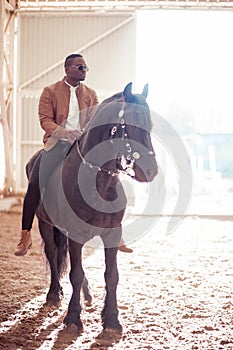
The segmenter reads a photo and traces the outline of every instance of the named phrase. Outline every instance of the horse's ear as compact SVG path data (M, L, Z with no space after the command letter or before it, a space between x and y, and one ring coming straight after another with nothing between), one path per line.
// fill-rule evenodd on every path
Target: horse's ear
M126 102L130 102L132 98L133 94L132 96L132 82L131 82L127 84L123 92L123 95Z
M148 95L148 85L147 83L144 87L142 94L145 98L146 99Z

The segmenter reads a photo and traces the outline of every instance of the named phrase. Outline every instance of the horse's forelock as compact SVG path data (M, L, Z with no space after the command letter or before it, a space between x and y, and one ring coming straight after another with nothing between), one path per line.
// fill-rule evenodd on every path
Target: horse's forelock
M134 99L133 100L129 105L131 105L135 110L136 111L132 113L131 114L129 110L128 116L132 115L131 116L131 122L129 119L128 122L131 123L137 126L150 132L152 128L152 124L149 106L148 105L144 97L140 95L134 95ZM126 117L126 123L127 121L128 117L127 119Z

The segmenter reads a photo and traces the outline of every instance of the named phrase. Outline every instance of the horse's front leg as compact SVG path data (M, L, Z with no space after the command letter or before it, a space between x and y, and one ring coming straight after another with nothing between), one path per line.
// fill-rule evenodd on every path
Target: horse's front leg
M105 248L105 260L106 268L105 272L106 294L104 307L102 311L102 321L104 330L112 330L116 331L120 333L122 332L122 327L119 322L118 317L117 297L116 294L117 290L117 286L119 279L117 264L117 256L118 246L113 248Z
M73 289L72 296L68 308L68 312L63 322L67 327L69 329L73 328L74 324L78 333L83 332L83 325L80 318L81 310L80 297L80 293L84 277L84 272L82 266L82 247L84 246L72 240L69 240L69 248L71 268L70 273L70 279Z

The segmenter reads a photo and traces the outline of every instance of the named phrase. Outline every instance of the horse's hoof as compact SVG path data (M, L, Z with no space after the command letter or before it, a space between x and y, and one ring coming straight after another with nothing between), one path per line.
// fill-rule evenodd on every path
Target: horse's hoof
M122 332L123 334L122 328L121 326L121 329L117 329L109 328L104 329L98 336L98 339L102 341L106 341L110 343L115 343L119 342L122 337Z
M122 334L123 330L123 329L119 321L117 316L115 315L107 315L107 316L103 314L102 317L102 321L103 329L106 333L109 332L113 332L117 333Z
M85 304L87 307L91 307L92 305L92 298L91 297L87 299L85 299Z
M106 328L103 330L104 334L108 335L112 336L111 335L115 336L113 335L122 335L123 333L123 329L121 325L120 324L118 328Z
M61 300L55 300L57 301L53 300L47 299L45 304L44 305L50 308L59 308L61 305Z
M57 293L57 291L55 292L50 290L47 295L46 298L46 304L48 307L52 307L59 308L61 306L61 302L63 298L63 292L61 287Z
M68 324L70 325L65 325L65 328L64 329L68 332L66 333L78 334L82 334L84 330L83 326L80 326L82 327L75 325L77 324Z
M72 314L67 314L67 316L65 317L63 322L65 326L65 329L70 333L77 333L79 334L83 332L84 328L83 329L83 324L80 319L80 318Z

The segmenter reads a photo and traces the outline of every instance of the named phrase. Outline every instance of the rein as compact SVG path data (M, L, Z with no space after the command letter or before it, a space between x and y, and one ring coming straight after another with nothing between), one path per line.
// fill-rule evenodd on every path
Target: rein
M111 176L113 176L113 177L118 175L119 173L119 171L117 169L114 171L109 170L104 168L104 167L97 166L91 163L86 161L82 154L80 149L78 139L76 144L77 146L77 151L80 157L83 164L88 166L91 169L97 169L98 172L102 172L101 171L106 173Z

